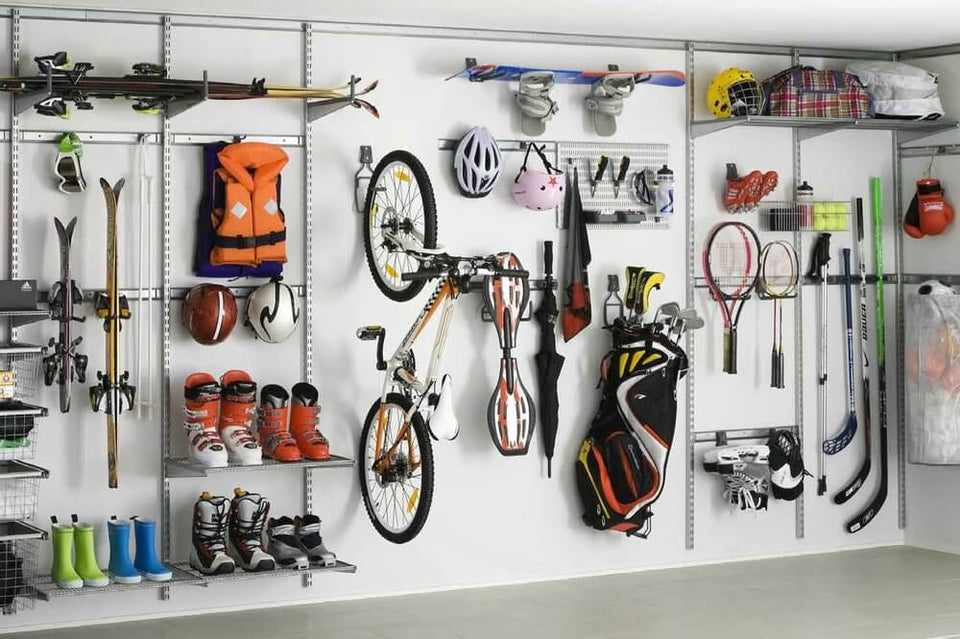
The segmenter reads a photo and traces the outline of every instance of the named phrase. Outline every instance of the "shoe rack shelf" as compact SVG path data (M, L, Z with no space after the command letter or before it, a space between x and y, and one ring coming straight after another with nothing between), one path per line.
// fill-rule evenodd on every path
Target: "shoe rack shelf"
M339 573L355 573L358 568L354 565L338 560L334 566L312 566L306 569L297 570L278 568L272 570L253 572L245 571L238 567L232 573L217 575L204 575L190 566L189 563L177 563L173 565L175 569L189 574L202 581L202 585L285 577L334 572Z
M200 466L188 458L168 458L165 463L167 476L173 478L192 477L190 478L205 477L215 474L272 470L282 468L298 468L306 470L324 468L331 468L354 467L355 460L331 454L330 459L321 461L305 460L294 462L280 462L270 459L264 459L261 465L229 465L225 467L215 467L211 468Z
M838 130L865 130L896 131L900 133L900 143L914 140L959 127L957 121L946 119L919 121L868 118L864 119L800 117L765 116L747 116L718 119L691 121L690 132L692 137L696 138L734 127L767 127L796 129L800 140L807 139Z
M124 584L113 582L106 586L98 587L85 587L73 589L67 589L61 588L55 583L50 575L43 575L38 578L35 584L36 595L40 599L46 601L56 598L101 594L111 592L125 592L149 590L173 586L188 585L204 585L204 580L176 566L170 566L173 578L163 582L144 580L136 584Z

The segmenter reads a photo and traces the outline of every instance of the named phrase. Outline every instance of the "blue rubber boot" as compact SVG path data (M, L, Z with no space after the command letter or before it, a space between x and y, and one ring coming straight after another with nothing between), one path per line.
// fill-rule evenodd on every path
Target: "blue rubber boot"
M110 549L110 557L108 567L109 576L117 583L124 584L135 584L141 582L141 576L130 559L130 522L114 519L108 520L108 534Z
M173 577L170 569L163 565L156 553L156 524L154 520L134 518L134 525L136 544L136 555L134 565L148 580L160 582L169 580Z

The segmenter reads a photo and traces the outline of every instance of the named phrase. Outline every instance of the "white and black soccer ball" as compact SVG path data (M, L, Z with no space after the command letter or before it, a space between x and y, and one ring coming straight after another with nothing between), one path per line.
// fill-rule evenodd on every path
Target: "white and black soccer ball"
M954 288L936 279L932 279L923 282L917 289L917 293L921 295L957 295L958 293Z
M294 333L300 314L299 302L292 288L276 278L254 290L248 299L246 323L258 339L270 343L281 343Z

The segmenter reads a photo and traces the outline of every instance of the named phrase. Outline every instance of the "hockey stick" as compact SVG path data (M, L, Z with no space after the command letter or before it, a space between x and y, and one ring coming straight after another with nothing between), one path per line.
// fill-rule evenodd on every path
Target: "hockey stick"
M864 440L864 459L857 473L849 483L834 496L834 503L839 505L845 503L856 494L863 485L869 474L871 467L871 413L868 344L866 267L863 246L864 231L863 206L862 198L856 198L857 220L857 240L858 266L860 277L858 289L859 299L861 357L861 385L862 413Z
M828 455L833 455L841 451L850 444L858 428L855 392L853 338L852 313L852 292L850 270L850 260L851 250L843 247L842 254L844 285L847 363L848 395L848 413L843 430L835 437L823 442L823 452Z
M883 506L887 493L888 470L887 465L887 407L885 361L885 314L883 284L883 272L881 190L879 177L872 177L871 181L872 201L874 217L875 271L877 275L877 302L876 306L877 320L877 339L876 343L877 355L879 411L880 476L876 494L866 508L847 523L846 528L849 533L857 532L867 525L873 519Z
M826 390L827 374L827 278L830 255L829 247L830 233L821 233L813 249L808 277L819 284L820 327L819 334L818 409L818 484L817 495L823 495L826 491L826 479L823 447L826 435L827 394Z

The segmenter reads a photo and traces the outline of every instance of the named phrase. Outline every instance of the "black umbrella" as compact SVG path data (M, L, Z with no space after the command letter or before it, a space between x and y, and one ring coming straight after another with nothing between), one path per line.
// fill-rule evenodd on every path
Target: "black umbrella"
M565 358L556 352L556 325L559 314L556 298L554 292L555 281L553 277L553 241L544 241L544 295L540 306L534 313L541 326L540 341L540 349L536 356L540 394L540 407L541 429L545 455L547 459L548 477L552 477L552 458L554 453L558 423L558 409L559 405L557 389L557 383Z

